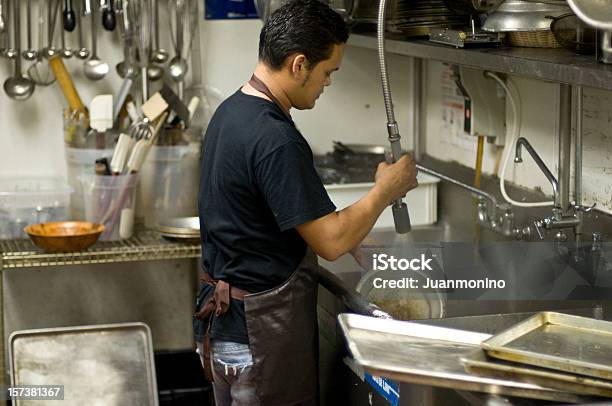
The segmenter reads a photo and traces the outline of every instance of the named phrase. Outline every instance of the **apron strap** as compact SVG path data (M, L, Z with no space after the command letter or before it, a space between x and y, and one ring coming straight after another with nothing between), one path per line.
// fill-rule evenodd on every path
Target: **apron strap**
M284 109L282 105L279 101L272 93L267 85L260 79L254 74L253 74L248 83L255 89L260 92L264 94L271 99L273 103L277 105L291 124L295 126L290 114Z

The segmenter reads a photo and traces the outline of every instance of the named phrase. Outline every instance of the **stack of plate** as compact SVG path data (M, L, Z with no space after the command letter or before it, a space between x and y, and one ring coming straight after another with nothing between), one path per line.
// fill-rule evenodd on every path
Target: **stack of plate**
M187 242L194 242L200 239L200 225L198 217L182 217L180 218L175 218L162 221L158 224L157 229L163 237L175 240L184 240Z
M455 12L448 8L443 0L387 0L389 4L387 6L387 31L402 34L409 36L420 36L429 35L429 28L452 28L465 27L469 25L469 17ZM361 27L375 26L377 22L378 8L379 1L365 0L359 2L353 16L356 23Z

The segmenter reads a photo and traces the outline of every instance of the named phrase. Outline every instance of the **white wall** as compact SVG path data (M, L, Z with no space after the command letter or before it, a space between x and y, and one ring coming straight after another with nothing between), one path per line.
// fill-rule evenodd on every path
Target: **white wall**
M589 205L596 203L599 209L612 213L612 130L610 124L612 120L612 96L610 92L594 89L584 89L583 160L583 203ZM522 123L519 135L527 138L556 177L558 168L557 139L558 119L558 84L515 77L511 77L519 92L521 101L519 108L522 115ZM447 69L443 64L436 62L429 62L427 72L426 99L426 118L427 149L429 154L440 159L458 162L469 167L474 167L476 152L476 139L465 134L456 134L442 119L442 97L441 80ZM510 161L507 171L506 179L525 187L541 189L546 194L552 194L552 190L547 180L527 153L523 153L524 163L517 165ZM489 174L493 173L496 150L492 145L486 144L483 170ZM513 115L508 102L506 112L508 127Z
M379 81L376 52L348 46L341 70L333 75L332 83L313 111L294 111L295 120L317 154L331 149L331 140L380 144L386 142L386 121ZM47 174L65 176L61 112L65 103L57 84L46 88L37 88L33 97L25 102L13 102L0 91L0 149L3 153L0 163L0 175ZM203 77L213 104L235 91L248 79L257 60L258 35L261 25L258 20L235 21L201 21ZM610 129L612 113L612 97L609 92L585 89L584 196L586 203L597 203L601 209L612 212L612 184L607 177L612 171L612 147ZM529 139L552 170L556 173L556 85L549 83L513 77L521 93L523 120L521 135ZM444 68L442 64L429 62L426 71L426 113L425 127L428 153L441 159L454 160L473 168L475 157L475 141L465 136L451 137L441 118L440 76ZM410 58L391 55L388 60L396 114L406 149L411 149ZM98 92L115 92L121 83L113 68L122 58L122 49L116 37L105 32L99 54L112 65L108 78L96 83L90 82L81 75L82 62L73 59L66 62L86 103ZM508 179L529 188L538 187L548 194L551 190L543 176L528 157L523 164L508 171ZM488 144L485 153L485 172L492 174L496 150ZM12 65L3 59L0 63L0 78L5 79L12 71ZM164 46L170 48L167 37ZM68 41L76 42L76 35Z

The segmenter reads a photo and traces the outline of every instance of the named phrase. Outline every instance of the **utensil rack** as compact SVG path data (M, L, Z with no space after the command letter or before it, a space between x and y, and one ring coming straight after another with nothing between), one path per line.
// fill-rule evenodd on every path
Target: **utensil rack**
M147 229L139 229L132 238L122 241L106 242L100 241L88 250L78 252L56 253L47 253L34 246L30 240L6 240L0 241L0 270L41 267L97 264L142 261L175 259L194 258L199 258L201 254L201 248L200 244L173 242L163 239L157 232Z

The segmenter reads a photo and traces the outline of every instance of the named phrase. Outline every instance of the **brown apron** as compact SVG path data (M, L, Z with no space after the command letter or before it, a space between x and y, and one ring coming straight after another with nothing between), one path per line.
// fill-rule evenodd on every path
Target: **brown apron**
M263 292L246 295L244 301L249 344L254 363L252 369L256 384L258 397L263 406L306 405L318 405L318 352L317 303L317 258L313 251L307 249L306 255L288 280L280 286Z
M313 251L307 249L305 257L287 281L278 287L262 292L246 295L244 299L246 323L249 339L249 345L253 358L253 367L258 397L263 406L318 405L318 334L316 309L317 305L317 273L318 265L317 258ZM284 110L280 102L272 93L265 83L253 74L248 83L254 88L269 97L281 110L289 122L295 126L290 114Z
M318 284L317 277L318 262L313 250L307 249L304 258L286 282L270 290L251 294L230 286L225 281L213 281L206 272L203 280L216 287L214 293L195 316L203 320L214 311L217 316L226 312L231 298L244 301L246 323L249 340L249 346L253 359L252 370L259 400L262 406L317 405L319 396L318 379L318 358L317 293ZM294 125L290 115L283 109L278 100L261 80L253 75L249 82L255 89L265 94L281 109L288 120ZM206 362L210 368L210 340L208 330L204 342Z

